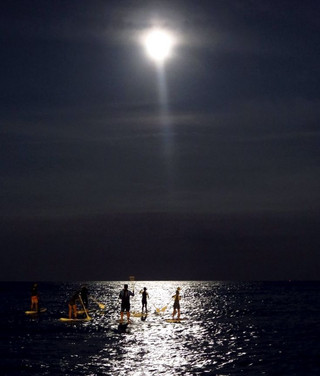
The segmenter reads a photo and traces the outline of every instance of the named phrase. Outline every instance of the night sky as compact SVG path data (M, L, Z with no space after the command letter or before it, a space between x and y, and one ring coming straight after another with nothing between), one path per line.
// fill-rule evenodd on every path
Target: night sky
M1 69L0 102L0 180L2 280L126 280L130 274L141 280L165 279L230 280L298 280L319 279L320 259L320 1L253 1L249 0L197 1L110 1L58 0L6 1L0 4ZM141 34L155 27L168 31L176 38L172 53L162 67L147 56L141 41Z

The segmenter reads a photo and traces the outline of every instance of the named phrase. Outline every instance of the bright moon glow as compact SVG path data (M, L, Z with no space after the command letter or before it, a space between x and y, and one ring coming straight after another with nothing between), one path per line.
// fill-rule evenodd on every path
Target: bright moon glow
M148 55L157 62L162 62L170 56L172 49L173 43L173 39L170 34L164 31L160 30L154 30L147 34L145 41L145 45Z

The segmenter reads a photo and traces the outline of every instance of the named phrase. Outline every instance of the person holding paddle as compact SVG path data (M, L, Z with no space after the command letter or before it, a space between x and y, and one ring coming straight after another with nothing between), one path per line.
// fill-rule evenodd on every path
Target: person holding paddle
M68 312L68 316L70 320L72 317L72 313L74 318L77 318L77 307L76 303L79 299L80 295L80 291L78 291L69 299L68 304L68 308L69 308Z
M174 300L173 311L172 318L174 319L175 314L178 313L177 318L179 321L180 317L180 298L181 300L180 291L180 287L178 287L176 291L176 294L173 296L172 297Z
M130 296L134 296L134 289L132 293L129 289L128 291L128 286L126 283L124 286L124 289L120 291L119 298L120 300L121 298L121 303L120 322L124 321L123 320L123 317L125 311L127 316L127 321L130 322Z
M39 309L39 300L38 287L37 283L34 283L31 290L31 311L38 311Z
M145 313L147 313L148 312L147 307L147 299L149 299L149 294L147 293L147 289L148 288L144 287L143 290L140 291L140 294L142 294L142 312L143 314L145 308Z

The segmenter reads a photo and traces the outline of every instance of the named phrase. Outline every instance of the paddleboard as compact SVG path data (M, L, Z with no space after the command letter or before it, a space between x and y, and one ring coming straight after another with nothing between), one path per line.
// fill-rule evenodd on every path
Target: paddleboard
M84 322L89 321L92 319L90 318L73 318L69 319L71 318L65 318L63 317L59 319L60 321L65 322Z
M181 321L187 320L187 318L183 318L177 319L178 318L174 319L165 319L166 322L171 323L181 323Z
M146 317L148 314L147 313L137 312L132 312L129 314L133 317Z
M40 311L25 311L25 314L30 315L35 315L41 313L43 313L47 311L47 308L40 308Z

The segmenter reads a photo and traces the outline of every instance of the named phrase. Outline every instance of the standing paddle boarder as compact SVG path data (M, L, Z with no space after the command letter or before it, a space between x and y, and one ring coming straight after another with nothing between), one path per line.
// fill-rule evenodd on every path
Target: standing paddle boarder
M73 313L73 318L77 318L77 307L76 302L79 300L80 292L78 291L69 299L68 304L68 315L69 319L71 319Z
M147 293L147 289L148 288L144 287L143 290L140 291L140 294L142 294L142 312L143 314L145 308L145 313L147 313L148 312L147 307L147 299L149 299L149 294Z
M37 283L34 283L31 290L31 311L35 311L38 312L39 308L39 300L38 287Z
M171 297L174 299L173 312L172 317L173 319L177 311L178 313L177 318L179 321L180 317L180 298L181 300L180 291L180 287L178 287L176 291L176 294L173 296Z
M134 296L134 289L132 293L129 289L128 291L128 286L126 283L124 286L124 289L120 291L119 298L120 300L121 298L121 305L120 320L121 324L123 321L123 317L125 311L127 316L127 321L130 322L130 296Z

